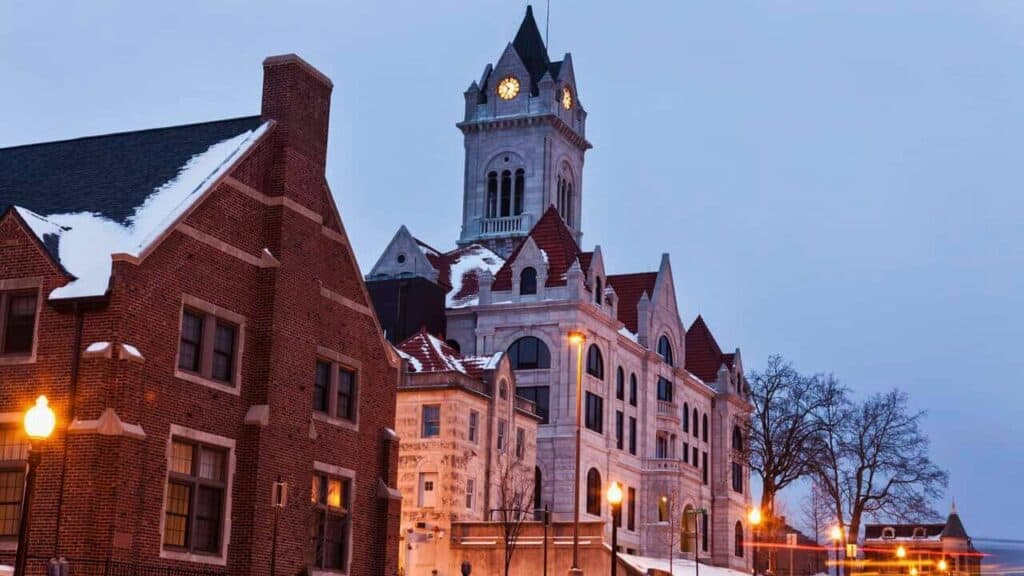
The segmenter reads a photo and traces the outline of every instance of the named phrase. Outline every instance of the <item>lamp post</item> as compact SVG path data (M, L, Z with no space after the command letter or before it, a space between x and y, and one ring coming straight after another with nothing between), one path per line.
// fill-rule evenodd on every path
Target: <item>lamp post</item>
M668 545L669 576L673 576L674 560L673 562L674 548L674 536L671 536L673 529L674 530L672 518L674 517L672 513L674 501L670 499L667 495L662 495L660 499L663 508L665 512L670 537L666 538Z
M757 508L752 508L748 515L748 521L752 528L753 547L752 554L752 574L756 576L757 572L757 545L758 527L762 520L761 511Z
M837 525L832 528L830 535L834 543L834 551L836 566L836 576L840 576L840 547L843 536L843 530L841 526Z
M611 568L610 572L611 576L616 576L617 566L617 531L619 514L621 510L621 504L623 497L622 489L617 482L611 482L607 491L607 500L611 508L612 528L612 541L611 546L612 550L611 561Z
M575 467L573 487L574 514L573 533L573 546L572 565L569 571L569 576L582 576L582 571L579 567L578 558L579 536L579 495L580 473L581 431L582 400L583 346L587 336L582 331L574 331L569 333L569 342L577 346L576 403L575 436Z
M37 467L41 460L41 442L51 435L56 423L56 418L53 410L49 408L47 399L45 395L41 395L37 398L35 406L26 411L24 419L24 427L26 434L30 441L27 462L28 466L25 478L25 487L19 527L19 537L16 557L15 576L24 576L26 568L28 538L29 516Z

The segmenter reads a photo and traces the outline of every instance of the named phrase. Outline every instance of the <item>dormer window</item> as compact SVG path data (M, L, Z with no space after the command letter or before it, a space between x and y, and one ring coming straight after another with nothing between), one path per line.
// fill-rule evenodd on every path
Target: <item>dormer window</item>
M658 345L658 353L668 366L674 366L673 350L667 336L664 335L659 338Z
M926 531L924 527L916 527L913 532L913 539L924 539L926 536Z
M537 293L537 272L535 268L531 267L524 268L520 275L520 295L533 295Z
M895 531L893 527L885 527L882 531L882 539L895 539Z

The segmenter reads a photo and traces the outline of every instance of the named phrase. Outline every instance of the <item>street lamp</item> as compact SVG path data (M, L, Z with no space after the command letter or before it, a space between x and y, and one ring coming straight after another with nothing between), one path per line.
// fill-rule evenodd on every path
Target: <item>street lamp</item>
M28 468L25 478L25 485L19 530L19 538L16 556L15 576L24 576L26 567L28 539L29 513L31 509L31 503L37 466L41 461L41 442L49 437L52 433L56 423L56 418L53 410L49 408L47 399L45 395L40 395L36 400L36 404L26 412L24 419L24 428L29 440L29 449L27 459Z
M831 530L830 536L834 543L836 570L836 576L840 576L840 547L843 536L843 530L840 525L836 525Z
M948 569L948 564L946 560L944 559L940 559L937 565L938 570L941 572L946 572Z
M617 566L617 533L618 521L623 495L622 489L618 483L613 481L608 487L606 497L611 509L612 525L612 539L611 546L612 550L611 563L611 576L616 576Z
M586 340L586 334L580 331L573 331L568 334L569 342L577 346L576 403L575 436L575 468L573 488L574 513L573 536L573 548L572 565L569 571L570 576L581 576L583 571L579 568L578 557L579 533L579 496L580 474L581 430L582 401L583 347Z
M752 574L756 576L757 566L757 531L762 519L761 511L757 508L752 508L748 515L748 521L752 529L753 546L752 563Z

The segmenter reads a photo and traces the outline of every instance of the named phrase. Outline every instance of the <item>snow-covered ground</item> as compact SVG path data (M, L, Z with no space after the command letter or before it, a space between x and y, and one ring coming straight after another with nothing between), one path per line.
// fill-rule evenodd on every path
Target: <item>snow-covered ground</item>
M675 576L697 576L698 570L693 560L673 558L671 569L667 558L657 558L623 554L619 553L619 558L624 562L630 565L641 573L646 574L651 568L667 573L671 572ZM699 567L699 576L750 576L748 572L702 564Z

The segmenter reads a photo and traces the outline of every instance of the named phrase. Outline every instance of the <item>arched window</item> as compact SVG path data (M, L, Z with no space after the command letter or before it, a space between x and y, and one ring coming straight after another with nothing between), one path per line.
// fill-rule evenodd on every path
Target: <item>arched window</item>
M738 557L744 557L744 530L740 521L737 521L735 525L734 546L734 554Z
M895 531L893 527L885 527L882 531L882 539L895 539Z
M503 170L501 176L500 210L500 216L505 217L509 216L511 212L511 196L512 192L511 177L511 172L508 170Z
M550 368L550 355L546 344L538 338L530 336L526 336L517 340L509 347L508 352L512 369L517 370L542 369L546 369Z
M487 218L495 218L498 214L497 210L498 204L498 179L497 174L494 170L488 173L487 180Z
M689 407L687 402L684 402L683 411L683 417L682 428L684 433L689 433Z
M732 446L733 450L740 452L743 450L743 436L738 426L734 426L732 434Z
M630 394L629 403L633 406L637 406L638 400L638 388L637 377L635 373L631 373L630 378Z
M692 505L687 505L680 520L681 524L680 543L680 551L687 553L695 551L695 540L697 536L697 523L695 511Z
M698 425L699 421L699 417L698 410L694 406L692 414L692 432L694 437L699 437L699 430Z
M508 386L506 381L502 380L499 384L499 397L502 399L507 399L508 395Z
M534 488L534 509L539 510L543 509L542 498L542 473L539 467L535 467Z
M595 298L595 302L599 305L603 304L603 300L602 279L599 277L595 277L595 292L594 296Z
M658 353L669 366L674 366L673 350L667 336L663 335L659 338L658 345Z
M537 271L532 267L527 267L522 270L520 277L520 295L532 295L537 293Z
M592 468L587 472L586 507L587 513L596 516L600 516L601 512L602 490L601 477L596 468Z
M706 412L702 418L702 441L707 442L709 438L709 427L708 416Z
M596 378L603 380L604 375L603 364L603 356L596 344L592 344L588 349L587 358L587 366L586 364L587 373Z
M624 400L625 396L625 374L623 368L619 366L616 373L616 398L619 400Z
M522 214L523 210L524 184L524 170L521 168L515 171L513 211L513 215L518 215Z

